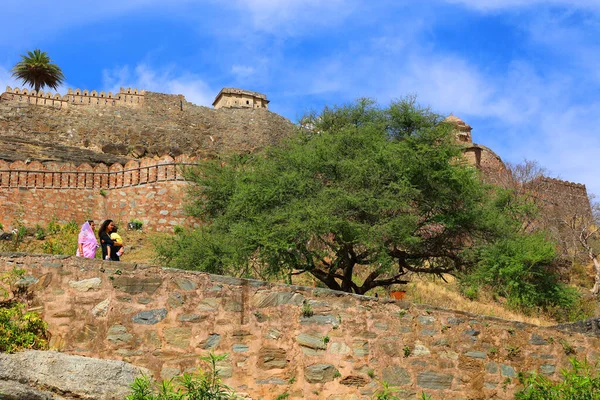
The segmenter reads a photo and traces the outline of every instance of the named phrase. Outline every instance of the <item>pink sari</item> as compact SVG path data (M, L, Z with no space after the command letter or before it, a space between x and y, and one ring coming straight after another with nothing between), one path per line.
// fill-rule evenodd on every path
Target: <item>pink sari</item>
M80 257L82 256L88 258L95 258L96 251L98 247L98 242L92 228L87 220L83 225L79 234L78 239L78 244L82 244L83 254L80 254L79 247L78 246L76 255Z

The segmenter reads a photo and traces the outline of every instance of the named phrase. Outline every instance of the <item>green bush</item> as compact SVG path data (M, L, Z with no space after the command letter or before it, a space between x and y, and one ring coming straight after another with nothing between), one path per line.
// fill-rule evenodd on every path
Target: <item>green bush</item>
M494 294L506 298L509 307L526 313L541 310L548 312L555 309L571 310L578 305L581 297L577 290L561 282L558 275L553 269L553 263L557 257L554 243L546 238L543 233L528 234L516 234L479 248L477 252L477 262L475 268L461 278L461 286L465 295L470 297L482 287L486 288Z
M532 374L527 377L520 378L525 387L515 394L515 399L520 400L595 400L600 399L600 372L598 363L590 365L586 359L582 362L575 359L571 359L571 369L562 371L563 381L559 382L553 382L545 377L538 374Z
M202 357L201 360L208 364L208 371L199 370L197 374L188 374L158 383L154 382L149 378L145 376L140 378L136 378L132 385L132 394L126 397L126 400L219 400L236 399L237 397L231 388L223 384L219 376L219 371L216 364L220 361L225 359L228 355L217 355L211 353L206 357Z
M23 313L24 304L12 301L0 303L0 353L12 353L19 350L26 349L48 349L48 342L47 325L37 313L29 312Z

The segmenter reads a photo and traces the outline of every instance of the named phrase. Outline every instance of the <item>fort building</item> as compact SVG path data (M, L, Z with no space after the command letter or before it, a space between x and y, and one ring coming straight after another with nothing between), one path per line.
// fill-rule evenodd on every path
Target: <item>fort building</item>
M223 88L216 97L212 105L213 105L215 109L226 108L268 108L269 101L265 95L260 93L234 88Z

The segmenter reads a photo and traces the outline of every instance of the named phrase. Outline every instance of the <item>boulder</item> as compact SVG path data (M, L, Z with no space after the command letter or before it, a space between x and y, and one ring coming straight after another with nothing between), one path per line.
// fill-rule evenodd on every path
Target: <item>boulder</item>
M130 386L136 377L144 374L149 376L151 371L125 362L113 360L104 360L60 353L51 351L26 351L14 354L0 354L0 390L3 399L68 399L73 398L91 400L123 400L130 392Z

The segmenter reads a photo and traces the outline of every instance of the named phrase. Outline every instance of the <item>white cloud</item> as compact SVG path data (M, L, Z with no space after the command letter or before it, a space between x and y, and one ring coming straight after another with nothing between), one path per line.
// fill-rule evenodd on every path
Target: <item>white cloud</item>
M293 34L300 31L306 31L315 26L326 26L340 22L352 13L358 0L235 0L232 4L237 8L250 15L255 30L281 34Z
M199 105L210 106L215 96L218 91L211 89L207 83L196 74L184 72L176 68L166 68L156 70L145 64L138 64L133 70L128 66L103 71L103 85L107 91L118 92L121 87L129 87L164 93L175 94L183 94L188 101Z
M254 67L247 65L233 65L231 69L232 74L234 74L238 80L243 80L248 78L255 74L256 71Z
M570 9L579 8L593 10L600 10L600 2L597 0L444 0L447 2L455 4L459 4L481 11L491 11L506 10L524 8L531 8L539 6L562 6Z

